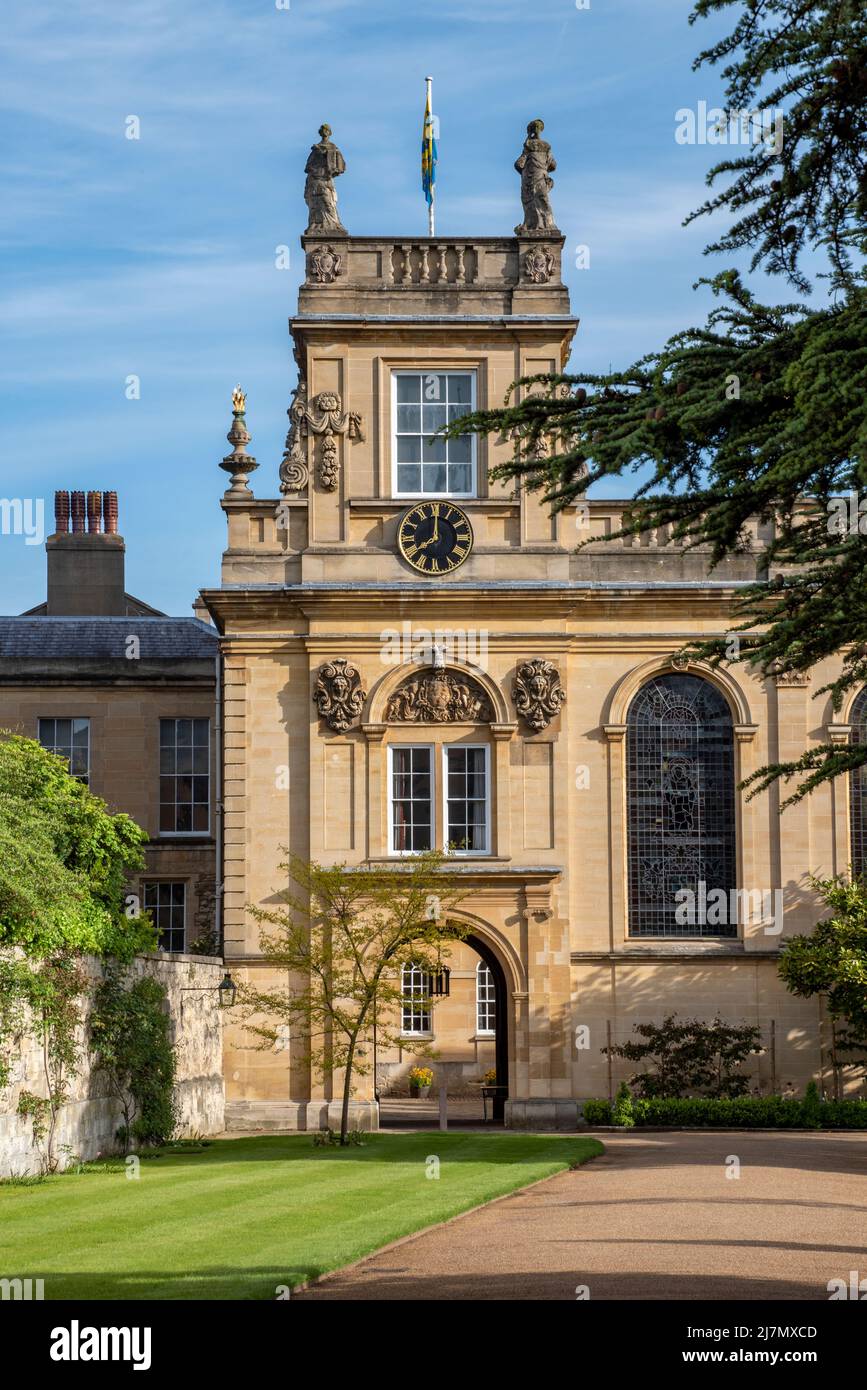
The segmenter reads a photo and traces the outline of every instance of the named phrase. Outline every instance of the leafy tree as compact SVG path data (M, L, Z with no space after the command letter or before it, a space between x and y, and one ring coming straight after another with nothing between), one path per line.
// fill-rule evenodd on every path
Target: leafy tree
M633 1031L642 1041L633 1040L603 1048L601 1052L636 1062L650 1062L653 1069L634 1073L628 1084L637 1088L642 1098L677 1098L700 1091L714 1097L730 1097L746 1094L750 1078L739 1070L748 1056L762 1051L760 1030L750 1025L730 1025L717 1017L710 1024L696 1019L678 1020L676 1014L669 1014L660 1025L645 1023L635 1025Z
M402 966L410 961L433 974L449 942L460 938L466 930L447 916L461 898L442 854L433 851L408 858L396 866L354 868L343 864L331 867L293 857L283 866L293 886L278 895L284 906L275 909L249 908L261 925L260 948L267 963L286 974L287 983L269 990L243 986L240 996L245 1027L259 1039L259 1048L270 1048L298 1025L303 1035L310 1063L323 1075L343 1071L340 1144L347 1144L349 1105L355 1076L370 1072L374 1028L383 1047L397 1042L392 1023L401 1007L419 1008L419 1001L403 997Z
M844 525L831 503L839 494L861 493L867 480L867 294L864 271L867 231L867 9L857 0L697 0L691 21L734 10L732 32L697 57L694 67L722 62L730 121L759 106L783 112L783 141L756 138L739 158L723 160L708 172L708 184L724 183L689 219L724 210L735 219L708 252L753 249L752 268L783 276L801 293L808 291L806 253L825 254L828 304L764 305L731 268L703 281L718 299L704 326L688 328L631 366L603 375L542 374L516 382L502 408L477 412L453 423L446 433L494 433L515 440L515 455L493 474L542 493L556 511L581 500L595 482L647 469L623 526L608 542L664 525L685 546L708 546L712 565L748 546L751 519L775 523L757 582L743 591L734 608L734 629L743 639L735 656L727 639L704 642L691 650L714 661L741 660L762 673L807 670L846 647L843 672L826 687L838 708L846 692L867 679L867 515ZM753 794L780 777L798 779L791 802L821 782L867 762L867 745L821 746L755 773Z
M148 836L127 814L111 814L103 801L68 773L66 762L36 742L14 734L0 733L0 948L18 946L31 958L41 959L58 952L79 952L127 960L140 950L154 949L154 933L147 916L131 919L124 912L124 887L131 872L144 866L142 848Z
M778 971L791 993L805 998L822 996L834 1028L834 1063L837 1076L841 1067L854 1066L867 1071L867 884L862 878L849 882L839 878L813 878L813 885L831 911L831 915L817 925L812 934L796 936L783 941Z
M170 1139L177 1123L177 1110L174 1092L176 1061L172 1044L165 986L146 975L128 983L121 967L110 965L96 992L90 1022L92 1051L96 1067L107 1079L111 1093L119 1103L123 1116L120 1137L128 1154L134 1138L145 1144L161 1144Z

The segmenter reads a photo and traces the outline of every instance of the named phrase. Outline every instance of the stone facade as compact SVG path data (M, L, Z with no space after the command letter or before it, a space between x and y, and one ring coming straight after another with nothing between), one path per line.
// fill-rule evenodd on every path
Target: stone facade
M149 975L165 986L177 1064L176 1093L179 1109L179 1134L213 1135L224 1130L224 1090L222 1068L222 1015L219 1006L218 986L224 972L220 959L162 954L137 957L130 967L133 977ZM72 1082L69 1099L61 1111L56 1145L63 1168L79 1160L86 1161L116 1149L115 1134L122 1117L116 1100L109 1095L105 1079L91 1067L87 1051L89 1008L85 1008L79 1039L82 1049L82 1064ZM26 1032L12 1044L10 1083L0 1091L0 1177L39 1172L39 1157L33 1142L30 1122L16 1115L19 1094L24 1090L46 1095L41 1048L31 1034ZM98 963L86 960L85 967L91 981L101 978Z
M572 1125L577 1100L609 1093L625 1072L600 1050L668 1012L755 1022L767 1047L754 1064L755 1085L765 1090L829 1077L829 1034L816 1001L797 1000L783 989L775 966L781 938L812 927L818 908L805 874L843 870L848 864L848 787L823 787L779 822L777 791L750 800L735 792L737 886L783 891L783 936L745 925L732 938L654 939L629 935L625 759L628 710L643 681L683 667L671 659L690 640L728 631L739 587L763 572L768 529L756 524L748 550L709 572L707 553L678 548L663 531L607 545L601 538L617 530L629 502L593 501L552 516L534 495L489 480L489 468L511 456L512 441L489 437L474 446L472 496L459 495L474 532L473 551L453 574L419 576L398 552L397 525L419 496L395 495L395 373L471 373L478 407L498 404L515 378L564 368L577 325L560 272L563 238L551 231L544 237L453 239L346 237L335 251L321 235L302 238L308 272L291 327L301 380L290 414L291 484L265 498L235 489L222 498L229 528L222 586L203 595L221 635L225 664L226 956L233 972L268 986L248 905L268 902L282 885L284 849L325 862L374 863L390 857L389 758L395 745L424 743L438 768L445 745L484 746L489 770L489 842L484 852L455 855L467 892L459 912L475 944L494 958L505 995L502 1048L508 1071L507 1124ZM732 720L736 782L764 762L792 757L839 727L826 697L810 697L834 672L818 669L808 687L758 680L740 666L715 672L690 666L720 691ZM274 1054L249 1052L232 1028L227 1032L227 1099L231 1116L307 1128L334 1114L340 1078L324 1084L308 1074L300 1038ZM405 722L395 691L435 676L437 664L451 680L482 691L477 711ZM327 393L362 426L331 433L329 477L320 472L322 435L301 429L299 406ZM335 725L316 698L326 669L340 662L356 672L359 710ZM372 1081L363 1080L355 1101L360 1122L373 1123ZM412 642L445 647L445 660L419 659ZM437 805L436 840L444 843L443 810ZM468 1034L462 1033L465 1063L475 1065Z

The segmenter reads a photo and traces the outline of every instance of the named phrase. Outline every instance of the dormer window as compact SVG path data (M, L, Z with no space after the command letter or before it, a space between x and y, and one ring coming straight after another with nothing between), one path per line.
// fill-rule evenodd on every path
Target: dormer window
M472 435L448 440L435 436L438 430L476 408L476 372L438 372L398 371L393 374L393 495L400 497L426 496L467 498L476 496L476 437Z

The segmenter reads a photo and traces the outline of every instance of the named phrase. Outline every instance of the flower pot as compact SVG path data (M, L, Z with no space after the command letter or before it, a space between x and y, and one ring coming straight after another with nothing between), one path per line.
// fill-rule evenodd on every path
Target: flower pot
M431 1085L425 1086L414 1086L410 1088L410 1094L412 1098L426 1098L429 1096L431 1089Z

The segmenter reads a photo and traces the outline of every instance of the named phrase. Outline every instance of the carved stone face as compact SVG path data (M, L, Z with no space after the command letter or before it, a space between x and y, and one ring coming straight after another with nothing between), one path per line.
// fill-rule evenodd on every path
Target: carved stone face
M323 141L327 141L330 137L332 133L331 127L324 123L319 129L319 135Z
M332 681L332 689L335 700L341 701L348 695L350 687L349 682L344 675L336 674Z
M541 119L537 119L530 122L527 127L527 133L530 138L538 138L544 129L544 123Z
M546 695L548 687L548 683L547 679L543 674L537 673L531 679L529 684L531 693L536 699L541 699Z
M450 699L450 689L449 685L446 681L439 679L433 679L430 683L429 689L431 705L435 710L443 710L448 707Z

